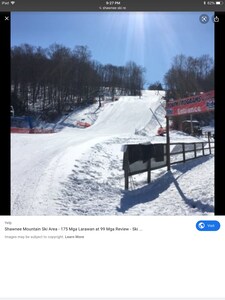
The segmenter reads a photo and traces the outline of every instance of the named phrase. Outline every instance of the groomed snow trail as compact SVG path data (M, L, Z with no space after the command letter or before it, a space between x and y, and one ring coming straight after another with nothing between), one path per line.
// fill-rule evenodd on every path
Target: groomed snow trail
M165 122L163 111L159 108L162 95L158 95L155 91L144 91L142 97L121 97L119 101L106 103L100 108L96 122L90 127L86 129L67 127L58 133L41 135L11 134L11 201L12 215L110 215L133 214L137 215L150 214L158 215L162 211L159 202L153 210L149 208L149 203L135 203L135 207L124 204L131 195L124 192L124 183L122 165L123 154L120 149L122 145L128 143L136 143L149 141L160 142L165 142L164 138L154 136L159 123L154 121L150 109L154 111L159 109L159 113L160 122ZM184 206L183 210L175 206L174 211L169 209L164 213L172 215L181 213L185 214L198 213L198 210L190 210L183 200L179 198L178 203ZM211 203L214 196L208 192L210 207L206 206L206 213L211 213ZM135 132L148 131L153 133L151 138L147 134L135 136ZM76 113L68 118L71 123L78 117ZM79 118L83 115L79 111ZM185 140L185 136L178 137ZM197 207L201 207L200 203Z

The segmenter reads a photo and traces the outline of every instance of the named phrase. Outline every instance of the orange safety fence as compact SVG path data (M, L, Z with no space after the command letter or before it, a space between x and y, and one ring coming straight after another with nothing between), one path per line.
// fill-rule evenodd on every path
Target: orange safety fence
M33 129L27 128L23 128L11 127L11 133L26 133L35 134L39 134L54 133L54 130L52 129L45 129L31 128Z
M76 125L80 127L82 127L86 128L91 126L92 125L86 122L77 121Z

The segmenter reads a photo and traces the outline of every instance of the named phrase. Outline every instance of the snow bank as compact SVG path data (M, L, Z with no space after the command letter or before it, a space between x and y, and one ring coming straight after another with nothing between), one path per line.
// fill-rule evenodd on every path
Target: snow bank
M107 102L98 109L97 105L72 113L61 122L60 126L64 126L60 132L50 135L11 134L11 197L12 215L176 215L209 214L213 213L213 184L214 172L213 157L200 158L177 167L173 167L169 174L163 169L153 171L153 181L150 185L146 185L146 174L138 175L130 179L134 190L128 192L124 190L124 176L122 168L123 153L121 149L124 144L148 142L156 143L165 142L165 137L154 136L158 125L153 118L150 108L157 113L161 122L165 120L162 105L162 96L154 91L144 91L142 97L122 97L116 102ZM198 139L175 132L171 132L171 141L192 141ZM74 122L80 121L86 122L92 120L92 126L84 129L76 128ZM134 134L140 132L146 134Z

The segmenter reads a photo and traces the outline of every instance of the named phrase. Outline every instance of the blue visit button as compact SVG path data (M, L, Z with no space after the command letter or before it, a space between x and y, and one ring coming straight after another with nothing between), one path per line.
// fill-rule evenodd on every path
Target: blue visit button
M210 220L201 220L196 223L196 228L200 231L216 231L220 229L220 223L218 221Z

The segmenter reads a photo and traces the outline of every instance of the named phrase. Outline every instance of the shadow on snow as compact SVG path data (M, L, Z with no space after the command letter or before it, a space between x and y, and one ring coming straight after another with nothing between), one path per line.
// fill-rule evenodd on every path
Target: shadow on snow
M136 205L143 203L145 203L156 200L160 194L166 191L172 183L173 183L182 199L185 203L187 205L191 208L196 208L200 211L204 213L204 212L213 213L215 208L211 205L202 203L200 200L195 201L194 199L186 197L184 193L179 185L178 180L180 176L181 176L193 168L194 168L207 161L212 157L206 156L193 160L185 162L187 163L182 163L172 166L172 169L176 170L183 173L176 178L175 178L173 173L170 171L160 177L150 184L144 187L137 189L133 191L125 191L120 203L120 207L117 207L117 211L124 213Z

